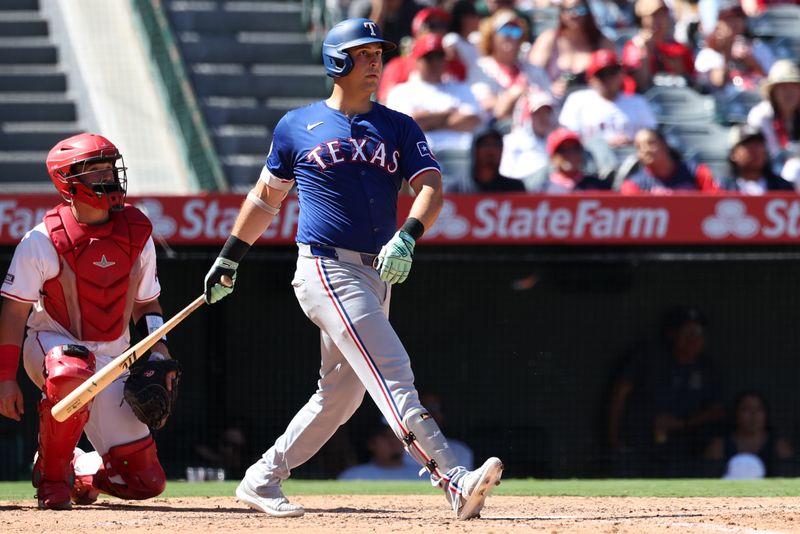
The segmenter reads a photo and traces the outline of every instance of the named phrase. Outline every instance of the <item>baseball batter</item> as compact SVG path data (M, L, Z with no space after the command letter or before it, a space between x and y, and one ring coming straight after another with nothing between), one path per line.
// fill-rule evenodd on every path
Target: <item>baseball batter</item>
M72 504L92 504L100 492L126 499L144 499L160 495L167 481L159 461L150 427L141 420L137 395L125 381L128 373L107 387L89 404L59 424L51 414L51 408L96 371L129 348L129 322L132 317L144 336L163 324L158 297L160 293L150 221L138 209L125 204L126 178L121 154L111 142L100 135L82 134L61 141L48 153L47 168L54 185L66 201L45 214L44 221L27 233L18 245L2 285L3 306L0 315L0 415L19 421L23 414L23 398L16 379L20 351L28 376L44 392L38 406L39 444L32 476L40 509L70 509ZM150 356L153 361L131 372L130 376L148 375L158 382L144 384L142 391L164 390L177 391L177 362L169 358L169 350L163 340L156 343ZM84 430L96 451L85 453L75 447ZM161 412L151 426L160 427L167 417Z
M493 457L473 472L459 466L440 429L419 401L409 357L388 319L392 284L404 282L411 268L415 243L434 222L443 203L440 170L418 125L409 117L371 101L382 74L382 53L396 46L382 38L376 23L367 19L350 19L333 26L322 45L326 73L335 79L331 96L326 100L287 113L275 128L273 143L258 182L246 198L231 235L205 278L207 302L217 302L233 290L233 285L223 283L223 275L235 281L236 269L250 246L268 227L291 187L297 186L300 208L297 237L299 252L293 285L297 299L307 316L319 327L322 358L317 391L291 421L286 430L256 464L250 466L235 495L251 507L275 516L301 516L303 507L288 502L281 490L281 482L289 477L291 470L311 458L360 405L365 391L369 393L410 455L428 472L433 485L440 487L460 520L478 517L488 493L499 483L504 465ZM416 194L407 221L396 229L398 192L405 177Z

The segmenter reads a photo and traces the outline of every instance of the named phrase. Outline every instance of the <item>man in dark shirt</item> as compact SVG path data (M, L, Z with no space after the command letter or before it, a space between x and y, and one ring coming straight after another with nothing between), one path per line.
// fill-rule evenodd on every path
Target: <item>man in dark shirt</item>
M525 192L525 187L522 181L506 177L500 174L499 170L503 149L503 135L494 128L488 128L475 134L473 143L472 164L472 173L470 178L466 180L456 181L445 183L445 192L474 193L519 192Z

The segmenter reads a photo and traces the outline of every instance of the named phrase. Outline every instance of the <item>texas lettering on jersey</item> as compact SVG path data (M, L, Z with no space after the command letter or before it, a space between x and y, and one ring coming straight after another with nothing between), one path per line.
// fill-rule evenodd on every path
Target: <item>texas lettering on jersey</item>
M305 158L310 162L314 162L320 170L325 170L337 164L363 162L378 166L390 174L395 174L399 168L400 150L393 150L390 157L388 157L385 142L369 143L373 146L367 146L369 138L350 139L344 140L336 139L324 141L309 151Z

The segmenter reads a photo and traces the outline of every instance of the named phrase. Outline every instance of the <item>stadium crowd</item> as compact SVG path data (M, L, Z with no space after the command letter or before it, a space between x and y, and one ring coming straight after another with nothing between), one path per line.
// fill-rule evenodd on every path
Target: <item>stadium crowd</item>
M364 16L379 22L387 39L400 41L399 52L387 57L377 101L412 116L420 124L441 164L448 191L474 192L487 191L564 193L609 189L623 194L736 191L749 195L800 189L800 70L794 61L800 42L800 6L786 0L353 0L327 0L334 19ZM485 145L487 129L499 133L491 138L502 156L491 180L486 165L476 165L475 153Z

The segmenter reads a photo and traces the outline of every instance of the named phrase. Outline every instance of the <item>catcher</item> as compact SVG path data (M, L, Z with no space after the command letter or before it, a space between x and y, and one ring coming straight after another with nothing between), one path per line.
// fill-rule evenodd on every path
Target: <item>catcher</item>
M102 136L85 133L58 142L47 156L47 172L65 201L48 212L41 223L25 235L17 247L2 286L3 305L0 314L0 415L19 421L23 414L23 398L16 379L20 351L28 377L44 392L38 404L39 442L33 472L39 508L64 510L75 504L92 504L101 492L125 499L147 499L161 494L166 482L151 431L163 427L176 397L179 370L163 339L130 372L108 386L89 404L60 424L51 416L51 408L92 374L130 346L129 322L132 318L143 337L163 324L158 297L160 293L150 221L138 209L125 204L127 177L123 159L116 146ZM86 453L75 447L84 430L95 451Z

